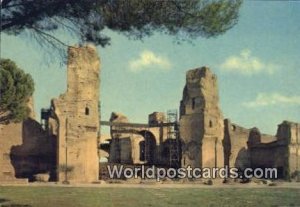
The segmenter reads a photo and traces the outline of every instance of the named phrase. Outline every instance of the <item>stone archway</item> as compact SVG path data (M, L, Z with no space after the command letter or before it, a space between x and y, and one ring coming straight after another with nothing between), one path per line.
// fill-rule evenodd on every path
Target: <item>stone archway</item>
M144 138L139 144L139 154L140 160L144 162L149 165L155 164L156 158L156 140L154 134L147 130L143 130L138 133Z

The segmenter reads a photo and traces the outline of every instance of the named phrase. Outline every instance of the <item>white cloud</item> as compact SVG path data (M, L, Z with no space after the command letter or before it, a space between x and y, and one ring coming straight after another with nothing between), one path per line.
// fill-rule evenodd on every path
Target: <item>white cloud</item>
M226 59L220 66L221 69L225 71L231 72L235 72L240 73L244 75L249 75L261 73L265 73L272 74L278 69L278 65L277 65L270 63L266 63L257 57L251 55L251 51L247 49L241 51L239 55L235 56L231 56Z
M274 105L300 105L300 96L288 96L277 93L273 93L269 94L265 93L259 93L254 101L247 102L243 103L244 106L249 107L258 107Z
M144 50L144 51L140 53L139 57L130 61L129 62L129 66L130 70L134 72L138 72L148 68L155 68L160 69L167 70L171 68L171 64L167 57L160 56L148 50Z

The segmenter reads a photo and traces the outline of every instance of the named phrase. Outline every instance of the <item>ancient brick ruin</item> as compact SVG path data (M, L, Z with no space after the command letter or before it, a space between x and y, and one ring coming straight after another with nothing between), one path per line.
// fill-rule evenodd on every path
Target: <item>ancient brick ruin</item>
M219 100L217 82L216 77L208 68L205 67L188 71L186 77L186 84L183 91L183 97L180 106L180 137L182 141L182 166L203 167L220 167L224 165L222 143L223 137L223 117L219 105Z
M219 104L217 78L208 67L203 67L187 71L185 85L178 115L177 111L161 112L154 112L149 115L147 123L131 123L125 115L113 112L109 121L100 121L99 105L100 77L100 61L94 46L81 46L79 47L70 47L68 51L67 78L67 91L59 97L52 100L50 109L42 110L42 122L38 123L33 116L21 123L16 124L0 125L0 182L26 182L30 180L36 180L37 176L46 175L43 181L76 182L91 182L99 180L99 158L105 156L110 164L147 165L153 165L167 168L172 167L221 167L226 166L235 167L242 170L247 167L258 168L277 167L280 178L289 178L299 171L300 124L284 121L279 125L276 136L261 134L258 128L247 129L233 123L228 119L224 119ZM100 140L100 126L110 126L110 136L104 140Z
M129 123L129 120L122 114L113 112L109 123L102 122L102 125L111 125L111 134L110 145L107 149L109 156L109 163L118 163L138 165L144 164L149 165L153 165L171 167L179 166L180 159L178 149L176 149L176 140L179 141L178 137L176 137L176 131L174 128L177 123L169 123L164 113L160 112L155 112L149 115L148 124L139 124Z
M43 174L47 174L47 180L55 180L56 148L56 141L54 137L48 134L36 120L33 111L32 111L29 118L20 123L11 123L7 125L0 125L0 183L6 182L11 183L25 183L29 180L34 180L36 175ZM32 101L29 102L29 108L33 109Z
M68 51L68 65L67 72L68 76L67 85L67 91L57 99L52 99L50 115L48 122L51 129L51 133L57 137L57 181L93 182L98 180L98 151L97 149L99 133L99 124L100 116L98 106L99 108L100 62L95 48L91 46L83 47L70 47Z
M216 77L206 66L188 71L186 75L186 84L183 90L183 97L180 103L180 119L176 121L175 128L179 126L178 136L168 137L168 130L173 122L169 122L164 120L151 127L151 114L149 117L149 124L144 126L144 130L148 130L155 139L156 146L153 150L152 156L143 162L140 158L146 146L134 144L135 142L139 142L135 134L133 137L130 133L124 133L126 130L135 129L138 133L141 127L129 124L123 126L123 130L117 131L115 127L120 125L111 126L111 143L110 148L106 148L110 158L109 163L138 164L142 163L144 164L168 167L172 166L191 167L235 167L242 171L246 168L277 168L279 178L288 178L292 177L299 171L300 163L299 157L300 140L299 136L300 130L300 124L284 121L278 126L278 130L276 136L261 134L258 128L247 129L233 123L228 119L224 119L219 104L219 99L217 81ZM123 122L128 122L128 119L123 117L110 121ZM176 162L179 158L179 165L171 164L171 160ZM160 112L160 117L164 117L164 113ZM114 159L117 153L120 159ZM158 131L152 130L157 128L162 128Z

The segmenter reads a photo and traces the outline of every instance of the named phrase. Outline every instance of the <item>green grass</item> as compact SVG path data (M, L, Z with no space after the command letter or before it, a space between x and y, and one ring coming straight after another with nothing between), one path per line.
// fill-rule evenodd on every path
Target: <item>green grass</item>
M74 207L140 207L144 206L146 207L153 206L157 207L178 206L192 207L199 206L262 206L300 206L300 189L281 189L277 188L257 189L242 189L234 188L230 189L218 188L207 189L195 188L196 189L188 188L165 188L161 189L149 188L93 188L83 187L79 188L73 187L0 187L0 206L19 207Z

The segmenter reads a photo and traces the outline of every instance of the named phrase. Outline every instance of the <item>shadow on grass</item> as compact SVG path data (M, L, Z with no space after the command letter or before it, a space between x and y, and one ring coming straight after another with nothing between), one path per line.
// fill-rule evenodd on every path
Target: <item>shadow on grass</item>
M3 203L10 201L7 199L0 198L0 204Z
M26 205L20 204L2 204L1 207L31 207L31 205L30 205L24 204Z
M23 204L18 204L10 203L9 204L10 200L2 198L0 198L0 207L31 207L31 205Z

